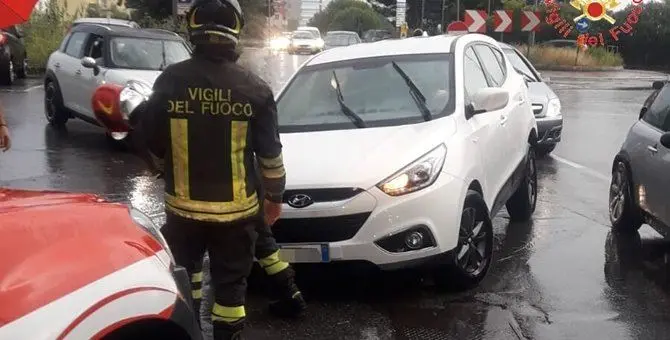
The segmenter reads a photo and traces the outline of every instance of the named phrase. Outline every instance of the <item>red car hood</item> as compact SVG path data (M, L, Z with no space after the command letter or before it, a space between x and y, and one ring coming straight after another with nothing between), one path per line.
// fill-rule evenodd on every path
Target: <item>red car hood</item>
M0 258L0 327L33 310L133 263L153 255L163 248L148 233L134 224L125 205L108 203L94 194L77 194L47 191L26 191L0 188L0 248L3 254Z

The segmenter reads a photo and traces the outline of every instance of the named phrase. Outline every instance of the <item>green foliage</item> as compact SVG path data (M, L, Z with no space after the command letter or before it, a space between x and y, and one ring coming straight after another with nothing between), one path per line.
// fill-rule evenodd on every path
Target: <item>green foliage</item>
M360 36L365 30L372 29L393 29L391 23L382 15L374 10L368 3L356 0L332 0L324 10L314 15L307 25L318 27L323 33L332 30L345 30L358 32Z
M566 48L548 47L535 45L528 49L528 46L516 46L520 51L525 54L534 65L541 68L548 67L570 67L577 66L587 69L591 68L595 69L599 67L617 67L623 65L623 60L619 54L611 52L604 48L590 48L585 52L579 49L573 48Z
M91 17L95 18L100 17L106 17L107 15L106 11L100 7L98 3L91 3L86 7L85 14L86 17ZM131 18L128 12L120 10L116 4L112 4L110 8L110 14L111 18L118 19L122 19L127 20Z
M126 0L126 7L133 9L133 19L137 21L144 19L146 17L150 17L156 20L162 20L168 18L172 13L173 1L167 0Z
M49 1L41 8L33 12L29 21L23 26L26 48L29 60L29 70L43 70L51 53L59 47L63 37L74 17L69 17L65 9L56 1Z

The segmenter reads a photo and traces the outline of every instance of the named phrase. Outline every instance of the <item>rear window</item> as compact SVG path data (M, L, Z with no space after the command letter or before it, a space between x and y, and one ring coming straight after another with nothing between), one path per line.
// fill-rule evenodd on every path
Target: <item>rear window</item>
M353 43L355 40L354 36L349 34L332 34L326 36L325 42L330 45L343 46L345 46Z
M298 132L324 130L335 130L357 128L344 113L337 99L337 81L341 90L343 102L370 127L403 125L424 122L421 113L411 94L410 89L401 75L393 66L392 61L409 77L426 99L426 105L434 119L453 113L454 102L453 56L449 54L434 54L432 55L414 55L359 59L306 67L299 71L277 100L278 110L278 118L281 132Z

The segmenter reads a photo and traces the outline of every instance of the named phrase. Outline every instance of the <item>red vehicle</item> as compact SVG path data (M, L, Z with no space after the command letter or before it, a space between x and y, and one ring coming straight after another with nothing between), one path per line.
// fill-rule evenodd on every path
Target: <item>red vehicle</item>
M95 195L44 191L0 189L0 290L0 339L148 339L201 339L201 333L190 306L190 281L184 269L175 265L170 251L158 228L149 217L137 210L122 204L110 203Z

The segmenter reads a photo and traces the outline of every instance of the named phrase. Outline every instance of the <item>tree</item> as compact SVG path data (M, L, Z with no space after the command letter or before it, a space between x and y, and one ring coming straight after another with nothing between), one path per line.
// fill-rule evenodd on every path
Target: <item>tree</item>
M336 29L341 30L349 30L358 32L362 34L359 30L376 29L388 29L392 28L391 23L384 17L373 9L371 5L365 2L356 0L333 0L328 4L324 10L315 14L307 25L318 27L323 32ZM340 14L345 11L349 14L356 17L348 18Z
M96 3L91 3L86 7L85 14L86 17L106 17L107 13ZM110 12L111 18L120 19L124 19L126 20L130 18L130 16L128 12L120 10L114 3L110 8Z
M140 19L148 16L155 20L160 20L165 19L171 15L172 15L172 10L173 2L165 0L125 0L125 6L134 10L133 15L134 19Z

